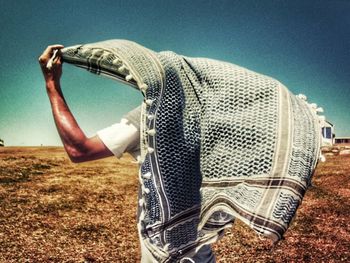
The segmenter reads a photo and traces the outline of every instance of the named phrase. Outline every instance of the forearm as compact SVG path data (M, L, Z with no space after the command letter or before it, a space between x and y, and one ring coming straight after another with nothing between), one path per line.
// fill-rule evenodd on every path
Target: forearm
M83 154L86 154L86 145L87 138L79 126L68 106L61 90L59 81L47 81L46 84L47 93L50 101L53 115L56 126L61 139L64 146L68 154L72 159L76 159Z

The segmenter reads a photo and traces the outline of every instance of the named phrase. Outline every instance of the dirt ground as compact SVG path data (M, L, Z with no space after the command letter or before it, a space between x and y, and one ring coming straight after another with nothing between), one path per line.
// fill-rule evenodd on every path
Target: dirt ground
M73 164L67 158L62 148L56 147L1 147L0 152L0 262L138 262L140 258L135 219L137 199L137 166L128 155L120 160L113 158L82 164ZM258 236L244 224L237 222L214 247L218 262L350 262L350 155L339 156L328 157L326 163L320 163L313 178L313 185L308 191L294 221L281 242L273 246L269 240L260 240Z

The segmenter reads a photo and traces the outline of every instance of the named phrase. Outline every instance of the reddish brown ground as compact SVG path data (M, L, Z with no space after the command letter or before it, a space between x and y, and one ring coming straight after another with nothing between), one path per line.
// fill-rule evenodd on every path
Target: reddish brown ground
M69 161L61 148L50 147L24 148L6 147L0 149L0 262L137 262L140 256L135 223L137 183L137 167L129 157L118 160L110 158L101 161L84 164L73 164ZM319 164L313 180L313 185L307 193L295 219L285 236L285 240L274 246L267 240L260 240L254 232L239 221L214 247L219 262L350 262L350 156L328 157L327 162Z

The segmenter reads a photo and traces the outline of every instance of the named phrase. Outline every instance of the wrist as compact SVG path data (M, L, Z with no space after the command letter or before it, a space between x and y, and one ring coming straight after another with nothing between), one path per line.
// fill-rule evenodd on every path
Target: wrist
M48 91L53 90L59 90L60 88L60 81L58 80L51 79L47 79L46 82L46 88Z

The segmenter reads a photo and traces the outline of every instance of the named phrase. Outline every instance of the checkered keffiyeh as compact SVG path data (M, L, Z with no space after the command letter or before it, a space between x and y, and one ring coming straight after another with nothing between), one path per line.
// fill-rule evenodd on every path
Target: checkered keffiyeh
M108 76L128 84L141 91L145 99L142 105L140 179L142 194L139 204L142 212L138 221L144 243L158 262L172 262L191 255L195 249L217 240L225 228L231 226L235 218L242 220L257 232L276 241L280 239L292 220L308 186L319 155L320 139L319 120L315 110L301 97L294 96L279 81L233 64L210 59L185 57L169 51L155 52L127 40L111 40L66 48L62 51L64 61L89 70L94 73Z

